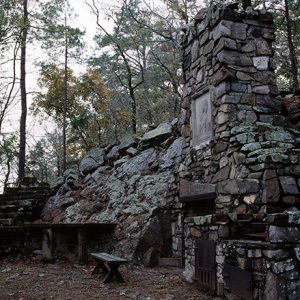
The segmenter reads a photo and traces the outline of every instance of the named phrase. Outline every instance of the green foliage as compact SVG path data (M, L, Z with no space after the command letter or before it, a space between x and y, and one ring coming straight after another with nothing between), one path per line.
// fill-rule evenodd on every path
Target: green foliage
M101 76L94 70L89 70L77 78L69 68L68 73L69 82L68 83L68 113L67 115L69 123L68 132L69 136L68 141L70 148L72 143L73 152L79 153L83 149L88 150L108 140L109 136L108 131L114 117L111 112L110 101L110 94L103 82ZM44 115L45 118L52 117L60 128L63 114L62 102L64 89L64 70L55 65L49 65L43 67L39 81L39 87L46 92L41 93L34 98L32 109L35 115Z

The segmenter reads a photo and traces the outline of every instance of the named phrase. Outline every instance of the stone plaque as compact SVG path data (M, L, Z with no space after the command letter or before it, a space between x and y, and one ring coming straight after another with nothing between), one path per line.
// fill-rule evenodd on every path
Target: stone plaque
M212 121L211 105L210 92L203 95L192 101L191 109L192 115L191 123L192 131L193 146L196 146L211 140L213 136Z

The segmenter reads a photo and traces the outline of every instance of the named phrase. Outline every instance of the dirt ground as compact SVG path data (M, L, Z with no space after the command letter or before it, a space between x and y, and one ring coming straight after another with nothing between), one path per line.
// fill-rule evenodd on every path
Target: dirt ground
M166 267L146 268L138 266L121 266L120 270L125 280L125 283L114 283L102 284L103 275L90 275L94 267L93 264L82 266L66 261L59 261L51 264L39 261L26 261L22 260L16 261L11 261L5 260L0 262L0 300L6 300L10 299L19 300L38 300L47 299L70 300L78 300L103 299L108 300L125 299L148 300L172 300L176 299L189 300L205 300L213 298L206 295L194 286L183 281L181 277L181 270L171 267Z

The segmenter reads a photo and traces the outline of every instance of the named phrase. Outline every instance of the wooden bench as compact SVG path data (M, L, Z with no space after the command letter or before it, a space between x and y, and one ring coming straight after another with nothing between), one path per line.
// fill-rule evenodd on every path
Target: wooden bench
M118 269L121 264L124 264L128 262L127 260L122 258L105 253L90 253L90 256L94 258L96 260L97 264L95 268L92 273L93 274L99 274L101 270L105 273L106 276L103 282L106 283L111 282L114 278L119 282L124 282L124 280Z

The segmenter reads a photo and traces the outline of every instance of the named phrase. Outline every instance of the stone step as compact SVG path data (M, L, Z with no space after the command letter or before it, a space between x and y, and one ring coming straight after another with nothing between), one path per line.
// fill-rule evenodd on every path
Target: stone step
M3 213L10 212L14 212L31 211L32 210L32 206L30 204L28 205L21 205L23 206L15 205L0 205L0 214Z
M33 205L31 204L35 202L39 200L34 199L26 199L24 200L8 200L6 201L0 200L0 208L3 205L9 205L24 206L28 206Z
M14 188L6 188L3 195L8 195L8 196L12 195L16 195L30 193L37 193L50 194L50 188L44 189L46 188L27 188L25 189L13 187Z
M22 219L30 217L32 214L32 212L30 211L22 212L24 211L16 211L14 212L0 212L0 219L9 219L7 218L16 219Z
M0 226L11 226L15 223L13 223L13 219L10 218L6 219L1 219L0 217Z
M19 207L15 205L0 205L0 213L5 212L14 212L18 211Z

